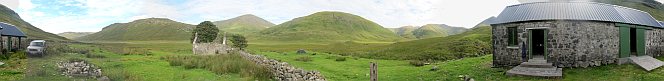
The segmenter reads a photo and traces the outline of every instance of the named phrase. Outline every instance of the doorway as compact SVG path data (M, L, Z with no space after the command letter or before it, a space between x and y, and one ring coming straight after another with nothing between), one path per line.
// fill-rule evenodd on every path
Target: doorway
M547 35L548 31L545 29L529 29L529 43L530 53L531 58L546 58L547 52Z

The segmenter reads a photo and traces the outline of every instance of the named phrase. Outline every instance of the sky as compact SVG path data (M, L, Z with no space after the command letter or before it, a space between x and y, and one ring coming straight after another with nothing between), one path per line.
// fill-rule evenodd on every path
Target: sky
M6 5L17 12L23 19L41 29L51 33L72 32L95 32L99 31L104 27L114 23L124 23L139 19L150 18L168 18L177 21L194 25L204 21L215 21L224 20L246 14L252 14L265 19L273 23L278 24L300 17L323 11L337 11L355 14L377 23L387 28L395 28L403 26L419 26L427 24L445 24L453 26L471 27L487 18L498 15L506 6L519 4L519 0L0 0L0 4Z

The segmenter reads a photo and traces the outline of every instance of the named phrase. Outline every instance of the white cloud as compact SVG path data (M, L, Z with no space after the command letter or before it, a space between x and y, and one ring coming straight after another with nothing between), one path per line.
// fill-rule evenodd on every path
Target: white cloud
M17 9L19 4L18 5L19 1L17 0L2 0L1 2L0 0L0 4L1 4L13 10L16 10Z

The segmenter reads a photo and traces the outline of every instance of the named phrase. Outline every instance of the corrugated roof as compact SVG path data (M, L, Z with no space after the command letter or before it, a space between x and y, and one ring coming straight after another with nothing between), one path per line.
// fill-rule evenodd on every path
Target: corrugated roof
M601 21L616 22L633 24L656 27L663 28L662 25L649 14L645 12L631 8L614 5L600 3L590 2L538 2L534 3L527 3L509 6L504 9L499 15L491 24L499 24L515 22L537 20L588 20Z
M15 26L13 25L1 22L0 23L0 27L2 27L2 29L0 29L0 34L3 36L12 36L25 37L26 35Z

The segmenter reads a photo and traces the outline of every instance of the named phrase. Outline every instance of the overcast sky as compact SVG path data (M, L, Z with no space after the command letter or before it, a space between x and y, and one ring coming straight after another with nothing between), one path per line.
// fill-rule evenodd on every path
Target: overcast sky
M471 27L485 19L499 14L505 6L519 4L518 0L0 0L0 4L6 5L17 12L26 21L48 32L55 33L67 32L71 31L76 32L94 32L99 31L104 27L113 23L124 23L139 19L155 17L160 18L167 18L190 24L197 24L203 21L216 21L223 20L246 14L253 14L265 19L273 23L278 24L285 22L298 17L309 15L316 12L323 11L338 11L345 12L361 16L388 28L393 28L410 25L417 26L427 24L446 24L454 26Z

